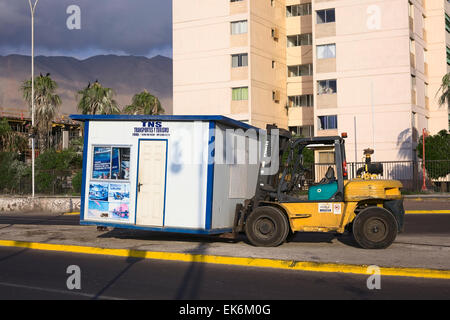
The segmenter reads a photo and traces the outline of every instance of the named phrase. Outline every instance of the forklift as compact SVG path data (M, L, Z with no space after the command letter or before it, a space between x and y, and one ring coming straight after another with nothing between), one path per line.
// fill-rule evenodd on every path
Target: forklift
M244 232L251 244L257 246L272 247L281 245L290 236L297 232L324 232L338 234L351 233L357 244L366 249L380 249L389 247L403 228L404 211L401 191L402 185L400 181L379 179L383 171L381 164L371 162L372 149L365 150L365 165L358 170L356 178L349 180L345 152L345 133L340 136L293 138L287 130L279 129L275 125L267 125L268 137L272 129L279 130L279 171L271 175L262 174L270 163L262 163L254 197L237 206L236 209L234 233ZM322 180L308 188L307 196L301 194L300 190L305 184L305 177L312 173L303 164L303 151L307 148L313 149L319 146L334 149L334 164L329 166ZM266 156L270 154L270 137L264 151Z

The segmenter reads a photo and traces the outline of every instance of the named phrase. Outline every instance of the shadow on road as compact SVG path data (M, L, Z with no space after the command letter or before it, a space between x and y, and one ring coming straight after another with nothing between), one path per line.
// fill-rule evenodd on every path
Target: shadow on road
M144 260L143 258L127 257L126 262L128 265L111 280L91 299L95 300L100 299L103 294L111 287L125 274L136 264L141 261Z
M174 299L178 300L193 299L199 299L200 288L204 274L205 270L204 257L203 255L207 254L207 250L210 244L208 243L200 243L195 249L183 252L199 255L190 263L189 269L185 273L178 289L174 298Z

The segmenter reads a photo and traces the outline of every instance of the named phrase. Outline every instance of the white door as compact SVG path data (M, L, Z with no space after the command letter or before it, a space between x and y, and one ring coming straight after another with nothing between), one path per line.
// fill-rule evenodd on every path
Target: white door
M164 200L166 165L166 141L140 141L139 162L137 205L136 220L136 225L155 226L163 226Z

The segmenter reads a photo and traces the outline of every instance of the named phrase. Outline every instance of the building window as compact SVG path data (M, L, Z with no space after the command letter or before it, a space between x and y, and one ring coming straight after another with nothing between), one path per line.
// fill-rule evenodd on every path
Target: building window
M336 45L334 44L329 44L325 45L318 45L317 48L317 59L321 59L336 58Z
M230 2L240 2L244 0L242 0L230 0Z
M231 22L231 34L235 35L236 34L243 34L248 32L248 25L247 20L243 20L241 21Z
M319 160L318 160L320 164L335 164L335 153L332 151L321 151L323 152L319 152Z
M289 131L295 136L299 136L308 138L309 137L313 137L314 133L314 127L310 125L305 125L307 126L295 126L289 127Z
M289 106L292 107L311 107L314 105L313 96L314 95L299 95L295 96L289 96Z
M337 115L330 115L326 116L319 116L318 119L318 129L321 130L326 130L337 129Z
M306 34L301 34L289 36L287 38L287 47L294 47L306 45L312 45L312 34L310 33Z
M335 10L334 8L332 9L318 10L317 13L317 24L330 23L335 22Z
M288 66L288 77L311 76L313 72L313 68L312 64L304 64L306 65L302 65Z
M303 16L307 15L311 15L312 11L312 8L311 3L305 3L307 4L302 4L287 6L286 9L286 16L289 17Z
M238 88L232 88L232 100L235 101L248 100L248 87L242 87Z
M248 65L248 54L246 53L244 54L238 54L232 55L232 68L243 67L249 66Z
M335 79L331 79L333 80L322 80L318 81L318 95L327 94L333 94L337 93L337 80Z

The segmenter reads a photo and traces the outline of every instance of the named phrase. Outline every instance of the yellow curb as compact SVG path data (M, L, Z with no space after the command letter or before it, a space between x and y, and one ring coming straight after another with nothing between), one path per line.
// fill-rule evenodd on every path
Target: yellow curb
M62 214L65 216L74 215L80 215L80 212L70 212Z
M404 212L407 214L450 214L450 210L408 210Z
M194 262L251 267L271 268L280 269L318 272L341 273L360 274L373 274L368 269L366 265L354 265L312 262L258 258L232 257L182 253L158 252L124 249L112 249L82 246L50 244L5 240L0 240L0 246L25 248L39 250L67 252L85 254L105 255L123 257L127 257L173 261ZM380 267L381 275L388 276L408 277L442 279L450 279L450 270L443 270L419 268Z

